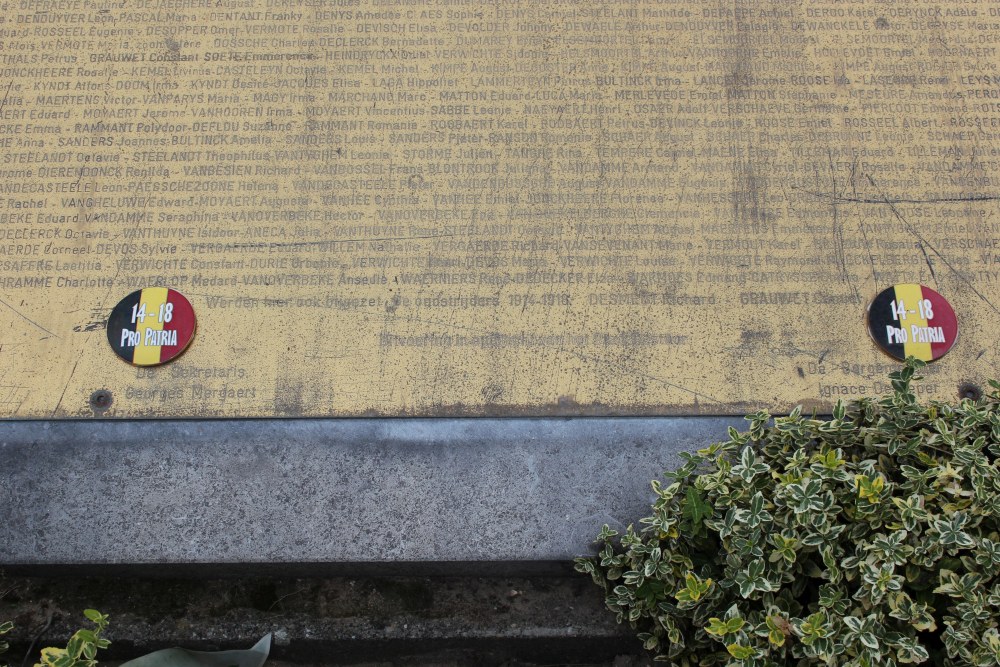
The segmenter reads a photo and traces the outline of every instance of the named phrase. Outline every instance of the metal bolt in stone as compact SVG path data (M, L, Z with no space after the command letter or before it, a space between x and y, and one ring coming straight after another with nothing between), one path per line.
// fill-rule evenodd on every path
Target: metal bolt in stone
M101 389L93 392L90 397L89 402L92 408L96 410L105 410L109 408L114 400L111 392L105 389Z
M980 387L971 383L963 383L959 385L958 391L960 399L969 399L975 401L977 401L982 398L983 393Z

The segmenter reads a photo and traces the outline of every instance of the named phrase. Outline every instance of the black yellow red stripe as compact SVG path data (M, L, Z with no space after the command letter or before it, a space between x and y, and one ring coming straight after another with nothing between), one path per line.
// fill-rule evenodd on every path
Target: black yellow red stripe
M869 333L883 351L900 360L910 356L926 361L936 360L949 351L956 341L958 332L957 319L951 306L939 293L925 286L914 284L898 284L883 291L873 300L869 307L868 319Z
M138 336L138 343L134 348L132 363L143 366L155 365L161 363L161 349L160 338L156 333L164 330L164 323L160 312L167 299L167 288L154 287L141 290L141 295L139 303L144 316L141 320L134 322Z

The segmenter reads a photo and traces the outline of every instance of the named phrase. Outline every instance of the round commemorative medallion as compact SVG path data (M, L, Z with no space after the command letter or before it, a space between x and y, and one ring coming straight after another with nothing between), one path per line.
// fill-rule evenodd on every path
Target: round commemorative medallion
M899 360L912 356L927 362L939 359L948 352L957 340L958 328L956 315L948 301L936 291L925 286L916 284L898 284L879 293L868 307L868 330L874 341L885 353Z
M123 359L136 366L154 366L168 362L180 355L192 340L196 326L196 318L190 302L180 293L172 289L161 287L150 287L131 293L119 302L110 315L107 327L107 336L112 349Z

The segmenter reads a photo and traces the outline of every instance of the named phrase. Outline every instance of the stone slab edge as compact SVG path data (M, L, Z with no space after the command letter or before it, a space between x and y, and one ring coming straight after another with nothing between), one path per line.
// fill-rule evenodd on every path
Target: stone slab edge
M120 569L145 574L245 574L277 569L287 575L430 573L449 574L539 572L551 567L565 571L568 560L588 552L602 523L621 527L646 515L653 498L648 481L680 463L679 455L725 437L727 426L745 423L736 417L698 418L378 419L320 420L14 421L0 423L0 494L7 517L0 525L0 566L10 573Z

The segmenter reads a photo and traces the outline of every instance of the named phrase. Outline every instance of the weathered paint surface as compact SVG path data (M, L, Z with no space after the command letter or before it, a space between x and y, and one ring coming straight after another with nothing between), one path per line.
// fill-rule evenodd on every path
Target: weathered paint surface
M735 2L721 8L684 2L570 3L307 3L282 9L262 0L151 0L125 6L96 0L23 0L0 16L0 416L16 418L427 415L735 414L757 407L828 406L835 400L883 393L896 362L877 350L866 332L865 307L883 289L902 282L927 285L954 305L961 333L953 351L929 368L922 389L938 398L953 398L959 383L998 374L996 332L1000 323L1000 74L996 50L1000 19L993 5L958 3ZM104 330L110 311L127 293L153 286L177 288L191 300L198 317L198 335L184 356L163 367L136 369L114 356Z

